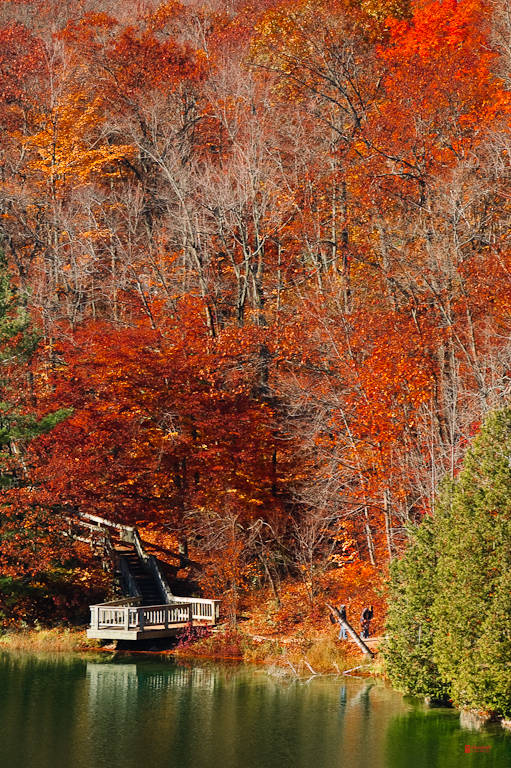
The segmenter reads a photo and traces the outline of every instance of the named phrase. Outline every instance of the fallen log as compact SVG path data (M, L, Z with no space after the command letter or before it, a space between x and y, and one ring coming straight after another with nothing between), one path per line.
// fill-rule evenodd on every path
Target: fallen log
M372 659L375 655L351 626L348 621L342 618L338 609L331 605L326 603L327 606L339 623L345 629L347 633L363 653L367 655Z

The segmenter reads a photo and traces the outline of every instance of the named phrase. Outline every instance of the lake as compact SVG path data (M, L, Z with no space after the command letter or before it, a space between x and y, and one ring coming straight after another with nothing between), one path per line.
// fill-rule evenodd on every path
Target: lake
M377 682L352 678L321 677L300 681L255 667L199 664L184 666L157 656L89 657L38 656L0 653L0 768L231 768L437 768L511 767L511 734L496 726L477 732L460 729L457 712L446 709L428 709Z

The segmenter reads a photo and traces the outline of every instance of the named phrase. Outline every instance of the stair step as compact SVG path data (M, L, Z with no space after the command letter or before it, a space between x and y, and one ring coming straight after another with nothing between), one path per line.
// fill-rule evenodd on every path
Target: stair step
M138 590L143 605L160 605L166 602L162 597L159 586L151 572L147 570L144 562L140 559L136 549L126 549L119 552L128 568Z

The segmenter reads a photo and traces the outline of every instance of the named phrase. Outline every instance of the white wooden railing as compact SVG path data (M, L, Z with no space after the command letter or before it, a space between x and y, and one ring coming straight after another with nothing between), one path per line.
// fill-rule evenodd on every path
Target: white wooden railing
M186 624L195 621L205 622L214 625L218 618L218 611L220 601L194 598L179 598L179 602L164 605L146 606L137 605L137 599L131 599L91 606L91 630L109 629L114 630L136 630L141 631L145 629L154 628L168 629L169 625Z
M147 553L144 548L143 543L136 527L117 523L102 517L82 512L77 519L67 518L71 522L81 525L93 530L105 530L105 527L117 530L121 541L133 545L140 560L144 563L145 567L152 575L161 593L161 598L168 603L177 601L171 590L155 556ZM122 574L131 594L137 594L138 590L135 582L121 556L119 564ZM113 546L107 533L103 540L110 543L110 550L113 551ZM82 537L81 541L90 541Z
M193 620L204 621L208 621L214 625L219 620L219 608L221 600L195 598L193 597L179 597L175 599L181 603L192 604L192 616Z

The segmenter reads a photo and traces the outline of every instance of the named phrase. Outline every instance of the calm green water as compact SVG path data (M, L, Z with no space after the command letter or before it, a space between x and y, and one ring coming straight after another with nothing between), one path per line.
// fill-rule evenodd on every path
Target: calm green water
M511 767L511 735L498 727L479 733L461 730L456 713L448 710L428 710L409 702L379 684L355 679L316 678L307 683L274 677L259 669L203 666L184 667L168 662L127 658L117 661L50 658L0 654L0 768L402 768ZM465 753L465 744L490 748L485 752Z

